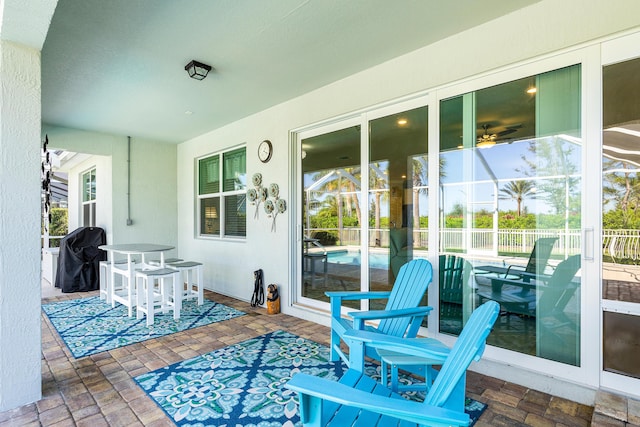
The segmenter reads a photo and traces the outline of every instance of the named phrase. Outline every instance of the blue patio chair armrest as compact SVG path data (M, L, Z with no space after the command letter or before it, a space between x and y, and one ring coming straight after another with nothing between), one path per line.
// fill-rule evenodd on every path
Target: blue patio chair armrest
M372 347L418 357L444 361L448 356L451 349L441 342L433 338L412 338L396 337L369 331L353 330L345 331L344 337L350 340L361 341L366 345Z
M417 307L413 307L401 309L389 310L379 310L361 311L349 312L348 315L355 319L370 320L412 316L411 317L428 315L434 308L430 306L419 306Z
M339 291L334 291L325 293L330 299L330 304L331 316L335 318L340 318L341 316L342 300L381 299L388 298L391 293L390 291L370 292L361 292Z
M346 313L353 318L353 328L360 330L364 329L364 322L368 320L388 319L402 317L409 317L421 319L432 311L433 307L429 306L420 306L416 307L413 307L401 309L389 310L376 310Z
M318 399L332 402L416 423L434 426L450 426L469 425L469 416L464 413L424 404L425 403L376 395L333 381L309 375L298 373L284 386L299 393L301 416L303 423L313 420L319 421L323 408Z
M362 292L358 291L354 292L346 291L331 291L324 294L330 298L338 298L344 300L351 300L374 299L381 299L388 298L392 292L388 291L384 291Z

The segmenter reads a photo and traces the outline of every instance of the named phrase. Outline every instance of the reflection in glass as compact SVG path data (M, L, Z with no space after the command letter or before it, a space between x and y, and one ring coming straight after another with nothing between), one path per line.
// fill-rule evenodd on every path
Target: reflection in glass
M428 130L427 123L428 113L427 106L375 119L370 122L369 153L369 286L370 290L390 290L401 267L415 257L427 258L428 226L428 166L427 152ZM383 309L387 301L378 300L371 303L371 309Z
M640 328L640 317L628 314L609 312L603 312L603 331L604 335L603 344L603 365L604 370L640 379L640 366L638 363L638 357L637 350L640 346L640 338L638 331Z
M302 140L302 150L305 154L302 159L303 199L302 219L304 235L301 250L303 255L302 296L323 301L329 301L324 292L335 290L360 290L360 231L361 217L359 196L361 187L360 164L360 127L351 127ZM351 301L349 305L355 308L360 308L359 302Z
M443 269L440 273L440 332L457 334L475 307L488 299L499 301L503 313L488 341L492 345L579 366L580 296L581 162L582 142L580 135L580 66L573 66L495 86L441 101L440 166L440 262Z
M202 198L200 205L200 213L199 217L201 221L200 226L200 234L205 235L220 235L220 220L219 216L220 208L220 197Z
M640 67L640 58L603 67L603 224L602 245L603 249L602 294L604 299L640 304L640 269L639 265L640 231L640 181L638 173L640 169ZM604 312L603 366L605 370L624 375L640 378L637 362L638 335L637 330L640 317Z
M369 124L369 134L368 197L367 204L360 200L362 188L362 159L360 153L360 126L355 126L301 140L303 184L303 221L304 237L301 248L303 277L302 296L326 302L325 292L329 290L360 290L385 291L391 289L401 266L416 256L427 257L428 228L427 131L427 106L372 120ZM369 309L382 309L386 304L386 300L371 300ZM368 265L368 282L362 285L361 264ZM363 223L367 226L367 238L360 235ZM360 308L358 301L351 301L351 307ZM365 241L369 241L365 251L361 253ZM361 206L368 206L368 211L361 212Z

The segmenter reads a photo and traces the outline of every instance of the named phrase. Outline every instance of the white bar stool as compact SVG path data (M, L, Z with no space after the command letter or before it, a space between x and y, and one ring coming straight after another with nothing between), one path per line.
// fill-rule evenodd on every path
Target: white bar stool
M168 264L177 263L183 261L183 259L177 258L167 258L164 260L165 266ZM148 261L145 263L151 266L160 267L161 267L161 260L159 259L153 259Z
M174 269L180 272L184 279L181 283L182 296L182 300L189 299L197 299L198 305L202 305L204 300L203 293L203 276L202 263L190 261L184 261L186 262L169 263L168 268Z
M137 298L136 309L137 319L141 319L144 313L146 316L146 322L147 326L151 326L154 322L154 314L173 310L173 319L177 321L180 317L181 298L182 294L180 291L180 273L173 269L165 268L150 270L141 270L136 272L136 278Z
M107 303L111 303L111 261L99 261L99 275L100 297L101 300L106 300ZM119 260L113 262L116 264L126 264L127 260Z
M112 307L115 307L116 302L125 305L128 309L128 317L132 317L133 308L136 304L136 296L135 273L140 267L133 258L131 254L127 254L127 262L122 264L111 263L110 266L111 279L109 283ZM120 283L117 282L116 277L120 277ZM123 268L119 267L120 264Z

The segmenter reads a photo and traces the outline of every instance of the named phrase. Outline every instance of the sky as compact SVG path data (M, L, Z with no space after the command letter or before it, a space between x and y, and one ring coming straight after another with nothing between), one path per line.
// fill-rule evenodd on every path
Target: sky
M572 170L573 175L579 177L581 169L581 145L577 144L575 138L558 138L548 137L535 140L529 139L499 144L485 148L457 149L441 153L443 170L440 172L442 185L445 212L450 211L456 204L469 205L473 210L486 209L490 211L493 209L494 182L498 182L499 188L514 180L535 180L544 178L546 182L555 176L554 184L563 190L565 179L565 171ZM524 205L530 213L549 213L553 210L542 198L536 199L525 199ZM532 143L540 143L539 147L548 146L550 155L536 154L528 150ZM515 210L517 205L514 200L499 200L499 207L501 211ZM426 193L420 195L420 216L426 216L428 212L428 201ZM539 166L538 177L533 175L530 167L524 159L525 158ZM314 181L311 173L304 176L305 188L309 187ZM388 201L383 200L382 207L383 217L388 215ZM549 161L558 163L557 167L542 169ZM378 167L384 172L388 164L384 162L377 162ZM313 196L319 200L325 199L322 194L317 193ZM564 156L564 163L557 161ZM467 192L472 195L467 201ZM476 182L469 188L469 182Z

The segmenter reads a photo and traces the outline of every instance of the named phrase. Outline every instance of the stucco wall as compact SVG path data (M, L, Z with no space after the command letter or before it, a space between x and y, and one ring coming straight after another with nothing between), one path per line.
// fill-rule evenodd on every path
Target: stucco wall
M40 187L39 174L41 160L40 156L41 150L39 129L40 115L40 56L37 50L8 42L0 41L0 144L0 231L0 412L27 402L38 400L41 396L40 271L40 198L37 191L28 191Z
M70 231L76 228L80 222L78 216L80 211L72 207L79 206L80 186L80 174L95 166L97 170L97 225L106 229L108 243L155 243L176 246L175 251L167 252L168 256L175 256L178 252L177 226L176 145L132 137L130 147L130 187L128 187L128 175L129 161L127 137L44 125L42 131L43 135L47 134L52 148L97 155L69 169L69 181ZM132 225L126 225L130 210Z

